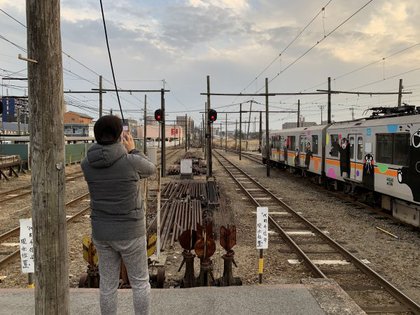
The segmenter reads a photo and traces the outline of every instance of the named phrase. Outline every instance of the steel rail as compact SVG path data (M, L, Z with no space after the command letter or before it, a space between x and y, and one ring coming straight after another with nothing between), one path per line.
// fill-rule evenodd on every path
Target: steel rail
M420 314L420 305L418 304L388 281L376 272L361 261L356 257L310 222L307 219L300 215L288 205L259 183L256 181L245 172L224 157L225 160L240 171L250 180L262 189L264 190L282 206L286 210L304 222L309 228L318 233L326 241L336 249L344 256L348 259L363 272L378 282L389 293L402 304L406 306L416 314ZM274 221L272 217L270 221ZM222 156L219 152L216 153Z
M31 185L26 185L28 186L24 186L14 189L4 192L0 193L0 197L3 196L22 190L30 189L33 186ZM15 195L16 196L11 196L7 198L1 200L1 202L4 202L19 198L20 197L25 196L31 194L32 190L30 190L23 193ZM77 172L72 174L66 175L66 182L83 176L82 172ZM75 174L79 174L77 175L75 177Z
M294 249L314 275L319 278L327 278L326 276L311 260L299 247L286 233L275 221L269 214L269 219L275 225L278 230L281 237L290 244L290 246ZM215 155L216 158L229 174L236 182L241 188L248 196L256 206L262 206L251 194L239 181L234 175L221 161L217 155ZM267 189L258 183L253 179L244 171L235 165L225 158L224 159L253 182L255 184L260 187L263 191L271 194ZM219 153L217 151L213 151Z
M4 266L7 263L19 255L20 251L20 249L18 249L7 256L1 260L0 261L0 267ZM13 235L18 233L20 231L20 227L19 227L2 234L0 237L0 242L2 242L7 238ZM74 215L66 219L66 222L69 223L79 217L84 213L90 209L90 205ZM85 197L89 195L89 193L87 193L72 200L65 205L69 206L76 202L81 200L85 198Z

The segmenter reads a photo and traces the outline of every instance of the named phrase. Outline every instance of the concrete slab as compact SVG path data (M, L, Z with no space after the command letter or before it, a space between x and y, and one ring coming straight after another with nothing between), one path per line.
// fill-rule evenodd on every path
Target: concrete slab
M342 295L341 289L333 283L323 283L310 282L305 284L246 286L234 287L205 287L185 289L152 289L152 314L169 314L173 315L182 314L228 314L236 315L261 314L285 314L292 315L309 314L314 315L333 314L364 314L359 312L354 312L355 309L348 297ZM30 289L1 289L0 294L0 314L9 315L34 314L34 291ZM99 289L70 289L70 314L85 315L91 315L100 314L99 305ZM133 314L132 297L131 290L119 290L118 314ZM334 303L338 298L338 304ZM329 298L332 293L333 297Z

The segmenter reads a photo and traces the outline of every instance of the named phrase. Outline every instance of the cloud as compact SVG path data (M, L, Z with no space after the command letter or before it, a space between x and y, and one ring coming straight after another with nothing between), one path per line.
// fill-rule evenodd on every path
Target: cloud
M237 13L241 13L249 9L249 5L247 0L193 0L188 0L189 4L193 7L202 7L207 8L213 6L213 7L217 7L223 9L230 9Z

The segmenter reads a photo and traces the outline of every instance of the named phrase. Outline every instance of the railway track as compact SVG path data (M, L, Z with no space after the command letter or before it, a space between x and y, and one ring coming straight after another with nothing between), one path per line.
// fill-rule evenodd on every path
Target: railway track
M19 256L20 251L19 249L19 238L20 226L14 228L7 231L0 235L0 270L8 263ZM84 214L91 208L88 204L86 207L86 203L88 200L89 193L86 193L70 201L65 205L66 209L67 217L66 222L70 223ZM80 204L85 204L81 210Z
M420 306L414 301L372 269L368 267L366 263L362 261L327 235L327 233L310 222L262 185L255 179L218 152L214 151L215 157L248 197L257 207L269 207L269 219L270 225L299 258L298 264L302 261L315 278L327 278L335 280L367 314L420 314Z
M32 190L32 185L26 185L11 190L5 191L0 193L0 199L2 203L16 199L26 196L31 194ZM80 171L81 172L76 172L69 174L66 175L66 182L72 181L78 178L83 177L83 173Z

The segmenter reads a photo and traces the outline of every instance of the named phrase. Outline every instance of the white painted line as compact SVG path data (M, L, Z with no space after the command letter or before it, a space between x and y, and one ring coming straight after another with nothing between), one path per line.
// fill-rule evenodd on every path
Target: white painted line
M361 259L361 261L365 264L370 264L370 261L366 259Z
M272 200L272 198L270 197L258 197L253 199L257 200Z
M348 261L344 260L312 260L312 262L316 265L349 265L350 263ZM298 264L302 263L298 260L294 259L290 259L288 260L289 264Z
M21 244L19 243L1 243L1 246L12 247L18 246Z
M253 188L249 189L246 190L250 191L261 191L261 189L259 188Z
M19 195L17 194L9 194L6 196L11 197L15 197Z

